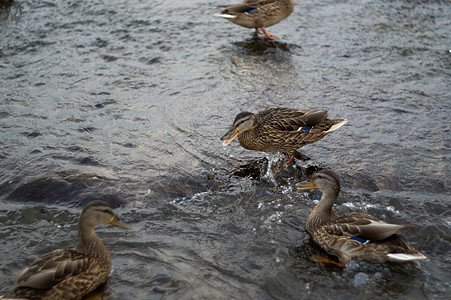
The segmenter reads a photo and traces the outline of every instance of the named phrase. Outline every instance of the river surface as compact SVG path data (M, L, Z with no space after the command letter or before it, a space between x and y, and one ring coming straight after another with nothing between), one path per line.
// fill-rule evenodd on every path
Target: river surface
M102 299L365 299L447 299L451 293L451 170L450 133L451 99L451 3L447 1L321 0L297 1L293 15L267 30L280 39L268 41L254 35L254 31L213 16L226 1L174 0L138 0L42 1L0 1L0 295L12 290L17 274L37 256L57 248L70 248L76 244L77 219L83 206L92 199L107 200L132 228L132 232L104 226L96 231L112 254L113 268L108 284L99 292ZM340 214L355 211L367 212L388 222L416 224L417 228L403 232L412 245L428 257L426 261L405 264L373 262L354 262L344 268L316 263L311 257L325 254L305 232L305 220L321 195L318 191L300 192L293 186L319 168L335 169L342 181L342 190L335 208ZM274 176L267 172L268 161L273 162L277 156L243 149L236 141L223 149L220 139L240 111L258 111L274 106L308 109L328 109L330 117L348 118L349 122L320 141L300 149L297 161Z

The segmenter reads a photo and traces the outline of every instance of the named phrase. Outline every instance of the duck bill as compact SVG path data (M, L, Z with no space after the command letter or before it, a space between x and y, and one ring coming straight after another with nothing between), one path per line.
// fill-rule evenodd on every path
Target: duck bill
M235 129L237 128L232 128L220 139L223 140L223 146L226 146L232 142L239 134L239 132Z
M130 225L122 221L115 216L108 224L114 226L130 230L133 228Z
M301 182L296 184L296 188L300 190L303 190L316 189L316 186L314 185L312 180L308 180L308 181Z

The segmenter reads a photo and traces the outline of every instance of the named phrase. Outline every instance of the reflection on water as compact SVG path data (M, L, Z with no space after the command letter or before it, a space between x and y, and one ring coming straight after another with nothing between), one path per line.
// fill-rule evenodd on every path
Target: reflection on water
M244 41L240 41L231 43L231 44L243 49L246 55L255 56L267 56L278 55L279 51L285 52L288 54L291 54L297 50L301 48L301 47L295 44L291 44L287 42L279 40L269 40L261 37L257 35L252 36L254 37L248 39Z
M247 30L213 17L218 4L201 1L135 1L43 2L38 1L0 1L0 219L0 247L3 259L0 265L0 295L10 290L19 271L39 255L57 248L71 248L76 237L76 223L81 207L91 199L107 200L134 229L130 232L120 232L112 228L98 228L98 233L112 254L114 271L100 295L109 299L276 299L325 298L343 299L369 297L442 299L449 295L450 169L449 138L450 92L449 13L451 6L444 2L375 1L369 2L297 2L293 14L275 27L280 40L268 41ZM367 212L389 222L416 224L418 228L403 232L414 247L429 257L429 261L408 264L356 262L344 269L314 262L310 257L324 254L305 232L305 221L319 196L318 192L300 193L294 185L324 167L332 168L341 176L342 188L336 210L341 214L356 211ZM300 149L295 163L275 175L268 171L284 158L246 150L234 144L222 149L219 138L239 111L260 111L271 106L329 110L329 114L350 120L339 132Z

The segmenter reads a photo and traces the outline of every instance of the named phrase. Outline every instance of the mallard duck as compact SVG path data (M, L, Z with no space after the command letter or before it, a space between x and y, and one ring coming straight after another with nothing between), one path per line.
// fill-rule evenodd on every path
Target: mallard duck
M270 152L282 152L287 154L291 157L282 167L292 162L297 149L305 145L316 142L328 134L328 133L337 129L348 121L345 119L331 119L327 118L328 111L324 110L299 110L288 108L275 107L267 109L256 114L249 112L242 112L237 115L230 130L221 138L225 147L237 137L242 147L251 150Z
M114 213L111 207L107 203L97 200L88 203L81 214L79 219L78 228L79 242L77 247L71 250L59 249L41 256L34 261L20 273L16 281L16 288L5 298L48 299L80 299L85 295L92 291L107 279L111 269L111 257L107 249L95 233L95 227L106 224L119 227L126 229L132 229L129 225L120 220Z
M329 253L339 258L340 261L345 264L358 257L361 258L378 259L394 261L409 261L426 259L426 256L417 251L411 246L402 240L398 231L403 228L413 226L400 224L390 224L382 221L368 214L356 212L341 216L335 213L332 207L338 196L340 189L340 182L337 174L330 170L325 169L318 172L314 175L310 181L303 182L296 185L299 190L316 189L322 192L322 197L309 216L307 220L306 229L316 243Z
M244 0L243 2L230 5L226 5L224 10L220 13L215 15L226 19L238 25L248 28L254 28L259 35L259 28L261 28L265 36L270 39L274 39L275 37L271 35L266 31L265 27L269 27L278 23L287 17L293 12L294 6L294 0Z

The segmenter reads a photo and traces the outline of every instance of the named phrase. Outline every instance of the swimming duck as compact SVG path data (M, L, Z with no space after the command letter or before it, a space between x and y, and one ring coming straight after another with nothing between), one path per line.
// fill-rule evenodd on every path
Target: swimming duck
M265 28L276 24L287 17L293 12L294 6L294 0L244 0L243 2L230 5L226 5L224 10L220 13L215 15L226 19L238 25L248 28L255 28L257 34L259 34L259 28L261 28L264 34L269 39L277 38L268 33Z
M283 152L290 156L289 160L285 162L282 168L293 161L296 150L305 145L316 142L328 134L328 133L337 129L348 121L345 119L331 119L327 118L328 111L324 110L300 110L288 108L274 107L276 108L269 108L256 114L249 112L242 112L237 115L230 130L221 138L225 147L237 137L242 147L251 150L267 152Z
M59 249L41 256L34 261L20 273L16 281L16 288L5 298L38 299L80 299L85 295L96 289L101 283L105 282L111 270L111 257L107 249L95 233L95 227L106 224L126 229L132 229L129 225L119 219L108 204L102 201L96 200L88 203L81 214L79 219L78 228L79 242L77 247L69 250Z
M309 216L307 220L306 229L316 243L329 253L338 257L340 261L345 264L358 257L361 258L378 259L403 262L408 261L426 259L426 256L417 251L411 246L402 240L398 231L403 228L408 227L412 227L412 225L406 225L390 224L382 221L368 214L356 212L341 216L335 213L332 207L338 196L340 189L340 184L338 176L334 171L324 169L318 172L314 175L310 181L303 182L296 185L299 190L316 189L322 192L322 197Z

